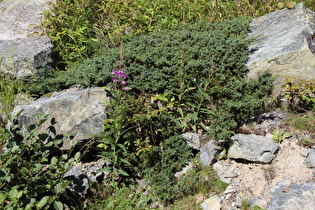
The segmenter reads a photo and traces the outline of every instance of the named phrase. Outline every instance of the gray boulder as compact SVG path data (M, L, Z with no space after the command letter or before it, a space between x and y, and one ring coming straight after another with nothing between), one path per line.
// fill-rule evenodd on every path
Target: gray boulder
M315 205L315 183L304 183L302 184L292 183L288 185L286 184L286 180L281 180L276 186L271 189L269 193L271 196L270 203L267 209L270 210L313 210Z
M217 161L217 162L213 164L213 168L216 172L221 181L231 184L233 180L233 178L235 178L239 176L239 174L235 172L237 168L237 164L235 164L235 161L229 161L231 160L226 161L222 160L221 161ZM236 192L235 188L228 187L225 192L225 194L228 194Z
M90 183L94 183L99 181L98 178L102 179L110 173L108 172L99 172L102 168L108 165L107 161L103 159L99 159L99 160L95 162L85 163L79 163L74 166L67 172L65 174L63 178L66 180L71 181L71 183L68 187L69 190L73 192L73 194L78 194L76 195L82 196L86 195L90 187Z
M50 38L46 36L36 37L35 36L26 38L13 40L0 40L0 75L9 75L14 77L21 78L29 77L34 74L38 73L38 70L43 68L47 69L51 69L53 65L53 61L52 56L53 47L51 43Z
M201 208L204 210L220 210L221 208L221 198L219 196L215 195L207 199L202 203L201 204Z
M17 77L28 77L36 73L41 68L51 68L52 64L52 49L53 47L48 36L38 36L41 35L45 35L44 31L38 27L41 22L41 13L48 8L48 2L54 2L54 0L18 0L14 1L10 0L5 0L0 3L0 10L1 14L0 19L0 75L11 75Z
M228 158L235 159L240 159L255 162L268 163L272 161L274 159L279 148L278 144L273 142L270 138L262 136L258 136L253 134L248 135L244 134L237 134L231 137L231 145L228 151Z
M208 166L212 164L216 159L217 156L219 152L222 148L219 146L218 146L216 141L214 140L212 140L208 142L200 149L200 160L204 166Z
M250 119L245 125L241 126L238 130L239 133L247 134L266 135L267 133L271 133L274 131L279 130L282 123L290 117L290 113L280 110L281 109L277 109L274 111L270 112L261 114Z
M107 119L106 112L104 105L105 105L109 102L109 98L104 90L100 88L92 88L81 90L74 89L59 93L54 93L50 98L42 98L35 101L28 105L20 105L15 107L13 113L17 113L21 110L24 110L17 120L24 136L27 136L27 126L32 123L35 123L37 119L36 115L39 113L44 116L49 114L49 118L54 118L58 122L55 124L56 134L69 134L73 136L72 142L76 140L80 142L91 138L91 135L98 134L103 129L103 120ZM63 149L69 149L72 145L65 136L63 144ZM49 125L50 119L39 128L39 132L44 132Z
M250 54L247 64L250 71L248 75L251 78L255 78L257 74L266 70L270 70L273 75L277 75L278 77L275 82L275 94L278 94L284 82L287 75L298 79L306 79L315 78L315 58L314 54L315 50L315 42L312 35L315 33L315 13L308 9L301 3L300 4L295 5L295 9L287 9L287 8L270 13L253 20L251 24L251 32L249 36L256 39L251 45L249 49Z
M183 134L182 133L182 137L186 140L188 146L194 149L199 150L200 150L201 145L209 141L210 139L210 137L208 135L204 134L200 134L188 132L187 132Z
M42 20L41 13L49 8L48 2L55 2L55 0L11 0L3 0L0 4L0 10L1 14L0 19L0 40L12 40L26 38L29 34L34 32L43 33L42 29L38 27Z
M307 158L306 158L304 163L306 163L304 164L310 168L315 168L315 149L311 149L308 151L308 155Z

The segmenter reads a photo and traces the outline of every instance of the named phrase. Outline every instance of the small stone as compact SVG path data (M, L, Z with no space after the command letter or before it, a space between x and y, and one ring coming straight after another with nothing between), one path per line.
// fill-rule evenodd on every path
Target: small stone
M208 166L212 164L215 160L219 152L219 148L220 149L217 145L216 146L217 142L213 140L209 141L200 149L200 160L204 166Z
M215 195L216 196L213 196L206 200L201 204L202 209L205 210L220 210L221 208L221 198L219 196Z
M194 149L199 150L200 150L200 141L201 135L199 134L188 132L183 134L182 133L182 137L186 140L188 146Z
M301 148L299 152L300 152L300 153L303 157L307 157L308 155L308 150L305 148Z
M309 153L306 159L305 160L304 164L310 168L315 168L315 149L311 149L307 152Z
M224 194L232 194L236 192L237 192L237 187L236 186L232 186L230 184L224 192Z
M226 194L225 198L223 199L227 200L233 195L231 194Z
M238 174L236 173L230 172L232 171L226 171L228 172L224 173L224 178L233 178L238 177Z

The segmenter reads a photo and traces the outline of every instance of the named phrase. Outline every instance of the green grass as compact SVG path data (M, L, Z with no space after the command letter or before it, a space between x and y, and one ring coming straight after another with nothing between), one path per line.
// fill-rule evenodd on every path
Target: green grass
M310 133L315 133L315 113L310 113L312 114L301 114L292 116L291 118L286 121L287 124L291 126L295 129L309 132Z
M8 114L10 114L13 110L15 104L16 106L16 95L22 93L25 86L23 81L8 77L1 77L0 75L0 115L3 121L6 122Z

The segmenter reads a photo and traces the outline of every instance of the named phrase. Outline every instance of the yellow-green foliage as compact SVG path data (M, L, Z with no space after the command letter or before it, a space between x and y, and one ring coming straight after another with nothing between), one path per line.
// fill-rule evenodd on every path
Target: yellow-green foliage
M311 134L314 134L315 132L315 118L314 114L309 114L307 115L297 115L290 118L287 122L288 124L296 129L303 131L305 131Z
M291 106L297 111L315 111L315 80L311 79L307 80L297 80L294 78L287 76L286 78L286 82L284 86L285 90L284 92L284 96L289 100Z
M5 119L2 119L6 121L7 115L11 113L15 104L15 95L22 92L24 85L22 81L7 77L0 77L0 116Z
M116 46L122 37L128 37L134 34L141 34L164 29L169 29L183 25L192 24L198 22L211 23L216 22L220 22L227 19L240 16L247 16L256 17L270 12L276 10L278 1L272 0L262 0L258 1L248 0L170 0L157 0L153 1L143 0L56 0L56 4L51 4L51 10L44 13L46 20L43 25L48 29L48 33L54 44L56 52L59 54L61 67L66 64L80 60L90 56L94 51L96 43L101 43L104 48L109 47ZM289 1L283 0L286 7L292 7L293 3ZM307 5L312 6L311 1L305 1Z
M195 167L182 177L179 180L178 186L179 192L182 196L193 195L199 194L206 195L209 193L213 192L218 194L222 192L226 188L228 184L225 183L220 180L217 175L212 166L202 166L197 164Z

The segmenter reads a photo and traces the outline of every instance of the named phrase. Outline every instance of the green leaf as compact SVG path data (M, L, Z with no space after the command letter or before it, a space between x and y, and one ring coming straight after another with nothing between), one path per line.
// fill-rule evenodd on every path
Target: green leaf
M54 201L53 205L56 210L63 210L63 204L59 201Z
M126 151L126 147L122 144L117 144L117 146L121 148L125 153Z
M25 206L25 210L32 209L34 206L36 202L35 198L31 198L29 201L29 203Z
M115 200L111 200L107 205L108 208L112 209L115 205Z
M21 197L22 197L23 193L23 191L18 191L18 188L21 186L17 185L12 188L11 189L9 192L9 196L10 200L16 201L17 200Z
M56 185L55 184L54 190L55 194L58 194L64 191L66 188L71 182L69 181L64 181L62 182L61 182Z
M101 143L97 145L97 147L107 149L108 147L108 145L103 143Z
M63 141L63 139L56 139L54 142L54 144L58 145L62 143Z
M119 159L119 160L124 163L128 164L129 166L130 162L122 158Z
M56 157L52 157L50 164L50 166L55 166L57 164L58 160Z
M27 127L27 131L30 132L36 128L35 124L29 124Z
M79 161L81 156L80 152L77 152L74 157L75 161L79 162L77 161Z
M25 167L21 167L20 170L21 175L26 176L28 175L29 171L29 169Z
M47 203L49 196L44 196L36 205L36 207L40 209Z
M112 168L108 167L101 169L97 172L112 172Z
M64 154L61 156L62 160L67 160L68 158L68 154Z
M37 113L34 115L38 118L42 118L43 114L41 113Z
M129 176L129 174L123 170L119 169L118 168L117 172L122 175L125 176Z
M45 143L45 147L50 147L54 145L54 142L51 141L46 144Z
M36 164L35 165L35 166L33 170L35 171L32 173L36 173L35 174L41 171L43 167L43 165L38 163Z
M0 193L0 204L4 204L3 203L7 197L7 195L1 192Z

